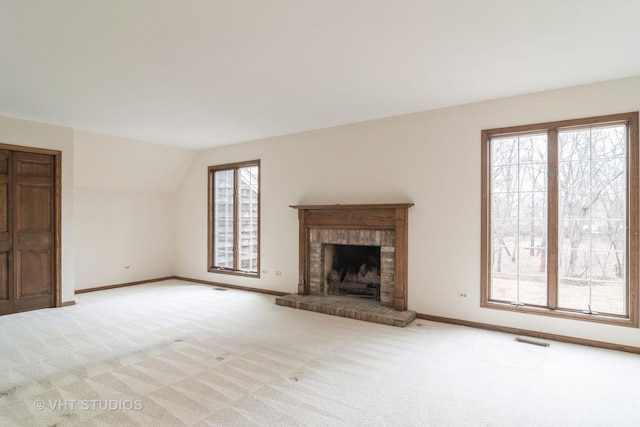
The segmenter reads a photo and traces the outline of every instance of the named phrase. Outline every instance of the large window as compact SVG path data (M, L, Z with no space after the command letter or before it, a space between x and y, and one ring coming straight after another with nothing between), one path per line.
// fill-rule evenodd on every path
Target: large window
M609 116L500 129L482 131L482 306L634 326L638 325L638 113Z
M209 216L208 227L209 231L208 270L212 272L239 274L259 277L259 220L260 216L259 201L259 177L260 161L253 161L209 167Z

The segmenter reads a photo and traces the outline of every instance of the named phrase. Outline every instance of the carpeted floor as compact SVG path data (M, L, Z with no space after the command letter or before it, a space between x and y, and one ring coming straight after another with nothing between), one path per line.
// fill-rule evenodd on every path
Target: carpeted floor
M516 342L512 335L417 320L404 329L277 306L271 296L234 290L219 291L209 286L174 280L78 295L75 306L37 311L0 317L0 426L125 426L204 425L273 426L640 426L640 406L634 390L640 382L640 355L553 342L547 348Z

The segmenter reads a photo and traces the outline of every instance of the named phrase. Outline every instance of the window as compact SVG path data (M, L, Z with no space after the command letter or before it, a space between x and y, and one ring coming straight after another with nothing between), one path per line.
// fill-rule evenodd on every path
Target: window
M259 278L259 219L260 215L259 202L259 177L260 161L253 161L209 167L209 178L208 263L208 271L213 272L255 276Z
M482 269L481 290L483 307L520 311L638 327L638 112L610 116L482 131Z

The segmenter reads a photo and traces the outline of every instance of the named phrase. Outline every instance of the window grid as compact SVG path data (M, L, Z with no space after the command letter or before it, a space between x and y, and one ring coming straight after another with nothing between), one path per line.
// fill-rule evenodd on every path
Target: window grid
M492 160L492 204L494 211L492 218L492 268L494 281L491 290L491 299L506 300L515 305L532 304L545 306L547 297L543 286L546 279L546 189L547 185L546 154L546 133L493 139L491 144ZM526 261L535 256L533 262Z
M482 171L482 306L487 307L638 327L638 262L633 255L638 252L638 112L619 115L483 131ZM531 142L538 140L536 144L546 150L547 158L532 156ZM581 151L567 149L568 139L581 136ZM582 180L570 179L571 167L582 167ZM580 263L576 263L576 250L580 250ZM573 205L569 203L573 197L581 202ZM566 270L571 261L573 270ZM530 178L545 176L543 180Z
M259 160L241 163L209 167L209 204L210 208L209 221L209 261L208 271L215 272L248 275L259 278Z
M563 308L605 313L625 316L627 314L625 289L626 275L622 260L626 257L626 236L618 236L626 223L626 179L618 179L627 176L625 157L627 146L626 124L574 130L559 133L559 166L559 191L561 202L559 220L559 236L558 306ZM606 199L608 195L614 195L611 206L606 206L600 201ZM562 206L568 201L574 201L578 209ZM572 172L577 169L582 172L583 181ZM607 148L611 149L611 155L597 151ZM582 247L579 240L585 233L586 238ZM574 271L582 260L582 265L577 269L582 271ZM616 262L611 272L611 261ZM584 151L581 156L574 151Z

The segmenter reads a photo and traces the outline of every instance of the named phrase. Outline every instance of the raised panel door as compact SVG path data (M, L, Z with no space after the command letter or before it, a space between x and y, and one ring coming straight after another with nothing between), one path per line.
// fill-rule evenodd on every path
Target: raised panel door
M11 281L10 266L12 241L10 233L10 219L11 215L10 204L10 175L11 151L0 150L0 314L5 314L13 312L13 287Z
M15 261L14 269L15 312L54 306L54 273L55 269L54 232L54 199L54 171L55 159L52 155L17 152L13 154L13 225L14 231L12 235Z

